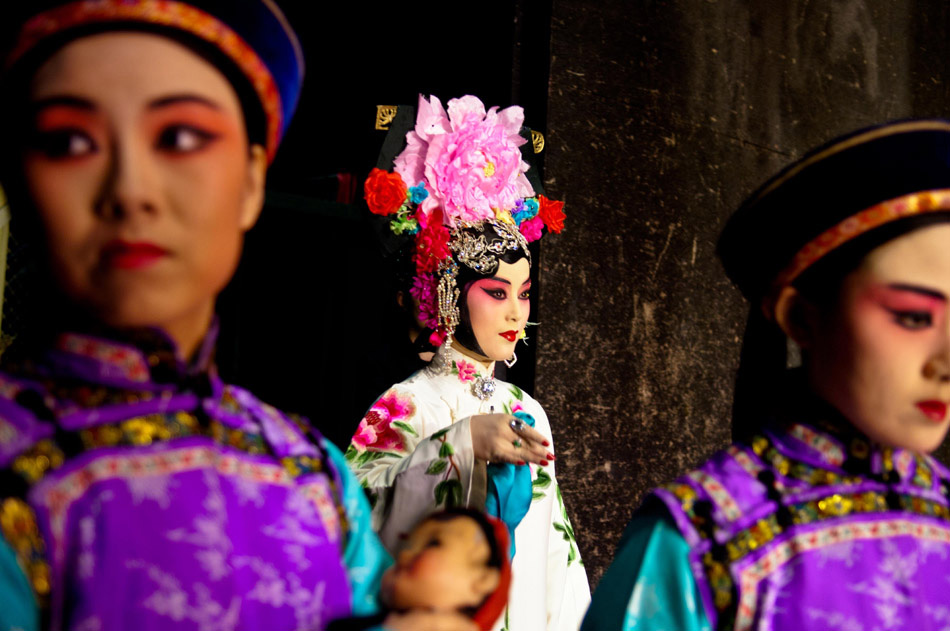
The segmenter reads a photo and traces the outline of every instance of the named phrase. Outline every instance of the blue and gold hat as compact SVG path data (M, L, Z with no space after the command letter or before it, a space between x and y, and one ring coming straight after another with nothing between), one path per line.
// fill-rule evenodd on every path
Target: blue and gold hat
M272 160L297 103L304 73L304 61L298 38L273 0L80 0L74 1L40 0L31 4L6 61L6 70L11 70L38 49L51 42L61 45L74 37L102 30L143 29L193 38L210 46L224 58L248 81L262 109L266 127L265 142L268 158Z
M719 239L717 251L729 276L750 300L763 300L766 314L771 316L771 300L781 288L792 283L824 257L841 247L896 222L950 221L950 121L937 119L901 121L861 130L834 140L808 154L773 177L752 195L729 220Z

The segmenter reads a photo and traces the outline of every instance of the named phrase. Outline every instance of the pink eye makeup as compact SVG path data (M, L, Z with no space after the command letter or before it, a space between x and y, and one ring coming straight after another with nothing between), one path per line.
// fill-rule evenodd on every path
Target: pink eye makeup
M873 286L869 289L866 295L867 301L889 312L895 323L903 328L910 330L916 330L928 328L934 324L937 320L942 318L946 307L946 298L941 294L925 288L911 285L893 284Z
M507 298L510 285L506 282L490 279L477 280L474 287L495 300L503 301Z

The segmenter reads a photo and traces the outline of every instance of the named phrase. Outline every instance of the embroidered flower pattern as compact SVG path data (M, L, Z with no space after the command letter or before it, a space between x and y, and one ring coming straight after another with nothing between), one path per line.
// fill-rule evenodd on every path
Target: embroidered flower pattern
M474 365L463 360L456 360L456 366L459 380L464 383L473 380L476 376L476 371Z
M351 443L361 452L368 450L401 452L405 451L405 443L399 430L404 426L409 427L404 420L412 416L415 412L415 407L410 398L401 398L397 392L391 390L374 403L360 423Z

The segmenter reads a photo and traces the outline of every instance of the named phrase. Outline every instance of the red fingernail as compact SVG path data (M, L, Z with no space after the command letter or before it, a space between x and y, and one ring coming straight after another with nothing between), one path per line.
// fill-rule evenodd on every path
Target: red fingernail
M540 463L542 466L546 466L550 463L546 460L541 460Z
M545 440L544 442L543 440L543 446L550 446L550 445L549 441Z
M553 461L554 459L555 461L555 457L553 454L549 453L548 452L547 457L548 459Z
M517 465L524 465L527 463L524 461L518 461Z

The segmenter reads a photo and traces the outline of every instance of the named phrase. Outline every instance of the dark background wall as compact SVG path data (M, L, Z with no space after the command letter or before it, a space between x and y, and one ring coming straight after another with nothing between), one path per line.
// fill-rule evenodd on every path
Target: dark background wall
M559 451L559 472L592 582L597 581L608 563L626 520L647 490L676 476L729 442L732 388L747 307L728 282L714 256L715 239L727 215L763 180L809 148L858 127L902 117L948 115L947 4L937 1L865 0L746 2L737 0L609 1L553 0L546 183L570 208L570 229L544 245L541 261L543 325L539 334L537 394L551 416Z

